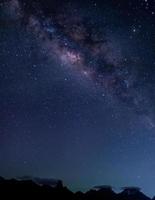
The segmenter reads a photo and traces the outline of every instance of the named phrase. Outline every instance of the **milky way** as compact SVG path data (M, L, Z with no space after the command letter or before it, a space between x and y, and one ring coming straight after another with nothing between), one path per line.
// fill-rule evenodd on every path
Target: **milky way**
M25 23L26 28L33 32L38 40L46 51L49 58L51 57L58 60L65 68L81 75L85 79L89 79L93 81L96 86L100 86L103 89L105 93L118 101L122 102L135 112L143 116L146 122L150 127L154 127L154 124L151 112L149 108L151 102L149 98L144 96L146 91L140 91L138 87L138 79L135 74L137 73L133 68L133 61L128 62L121 51L113 47L113 42L106 32L106 27L100 27L100 25L95 23L92 19L81 15L75 15L76 7L71 9L68 5L58 10L60 11L56 13L51 13L47 17L44 13L44 10L40 8L40 4L35 11L28 13L25 8L26 7L25 3L20 2L17 0L12 0L5 4L6 9L14 20L21 20L21 23Z

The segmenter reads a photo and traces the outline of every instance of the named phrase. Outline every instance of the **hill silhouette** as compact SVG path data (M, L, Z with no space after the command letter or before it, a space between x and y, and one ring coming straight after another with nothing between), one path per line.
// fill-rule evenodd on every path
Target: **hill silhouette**
M2 177L0 177L0 198L3 199L14 199L12 198L19 199L26 199L31 198L49 200L47 199L59 200L57 199L74 200L152 200L140 191L140 188L134 187L126 187L122 188L122 192L118 193L115 193L110 186L96 186L92 189L84 193L79 191L79 192L74 193L64 186L61 180L48 179L44 179L36 178L31 180L27 178L21 179L5 179ZM54 181L54 185L50 184L53 183ZM151 199L155 200L155 198Z

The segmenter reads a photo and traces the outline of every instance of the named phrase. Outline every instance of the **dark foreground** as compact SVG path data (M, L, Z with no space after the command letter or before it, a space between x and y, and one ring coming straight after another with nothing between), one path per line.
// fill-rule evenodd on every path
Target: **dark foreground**
M17 179L6 180L2 178L0 178L0 199L33 199L42 199L47 200L45 199L56 200L60 199L65 200L150 200L150 198L145 195L141 192L139 188L133 187L126 187L122 189L122 192L118 193L114 192L111 187L106 186L102 186L96 187L89 191L85 193L79 192L74 193L69 190L68 188L63 186L61 181L58 181L57 185L54 187L52 187L46 184L39 184L31 180L15 180ZM152 199L155 200L155 198Z

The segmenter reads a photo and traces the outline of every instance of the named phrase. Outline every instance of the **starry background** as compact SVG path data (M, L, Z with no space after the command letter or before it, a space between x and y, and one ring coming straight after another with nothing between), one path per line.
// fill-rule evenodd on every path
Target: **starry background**
M0 7L0 164L0 174L5 177L17 177L27 175L62 179L69 188L75 191L88 189L95 185L109 184L117 188L124 186L140 186L145 193L151 196L155 194L154 186L155 182L155 159L154 155L155 149L155 94L154 90L155 80L155 0L121 0L59 1L42 0L24 1L16 0L4 1L0 0Z

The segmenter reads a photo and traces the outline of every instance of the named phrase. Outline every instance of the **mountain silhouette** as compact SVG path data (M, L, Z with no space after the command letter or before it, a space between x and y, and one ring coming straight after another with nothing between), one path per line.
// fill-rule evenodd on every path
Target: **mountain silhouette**
M12 198L19 199L26 199L31 198L47 200L49 199L56 200L89 200L152 200L140 191L140 188L134 187L126 187L122 188L122 192L118 193L115 193L110 186L96 186L94 187L90 190L84 193L79 191L79 192L74 193L67 188L68 187L63 186L63 182L61 180L49 179L26 177L15 179L5 179L2 177L0 177L0 198L3 199L14 199ZM151 199L155 200L155 198Z
M136 187L124 187L122 192L118 194L118 199L125 200L150 200L150 198L148 197L140 191L140 188Z

